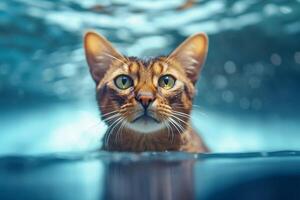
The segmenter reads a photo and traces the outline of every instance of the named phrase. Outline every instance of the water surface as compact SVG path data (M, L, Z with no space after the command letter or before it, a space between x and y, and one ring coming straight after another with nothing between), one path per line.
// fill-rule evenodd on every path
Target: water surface
M300 182L300 152L284 151L286 152L259 152L234 154L204 154L168 153L146 153L138 154L122 153L88 152L73 154L57 154L38 156L5 156L0 158L0 199L56 199L87 199L91 200L110 199L237 199L298 199L300 193L298 189Z

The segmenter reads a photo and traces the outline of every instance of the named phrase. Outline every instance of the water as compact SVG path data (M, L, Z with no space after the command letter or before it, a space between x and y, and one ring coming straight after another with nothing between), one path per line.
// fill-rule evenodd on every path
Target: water
M212 199L262 199L266 200L273 199L298 199L300 194L298 189L300 182L300 152L275 152L232 154L196 154L174 153L147 153L139 154L92 152L87 152L79 154L58 154L26 157L14 156L9 156L0 158L0 199L87 199L91 200L102 199ZM250 186L252 190L246 189Z
M186 10L177 10L184 0L141 0L137 1L119 0L97 2L92 0L1 0L0 5L0 185L0 199L117 199L121 196L130 199L198 199L297 199L299 182L300 118L299 112L300 92L300 0L277 0L269 1L247 0L240 1L210 0L197 0L194 6ZM179 153L161 153L125 154L98 152L92 151L99 148L106 126L100 119L94 96L94 85L87 68L82 47L82 34L89 29L94 29L107 37L124 54L143 57L167 54L189 35L201 31L209 33L210 47L206 64L197 85L198 93L194 103L200 107L193 110L192 119L195 129L200 132L214 154L199 155Z

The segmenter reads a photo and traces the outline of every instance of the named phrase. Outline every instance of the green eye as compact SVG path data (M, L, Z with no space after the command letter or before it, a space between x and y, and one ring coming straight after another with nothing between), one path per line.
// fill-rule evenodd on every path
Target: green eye
M173 76L169 75L165 75L161 77L160 77L158 81L159 86L167 90L173 88L173 87L175 84L176 79Z
M124 90L129 88L130 87L134 86L133 85L133 81L129 76L125 75L120 75L116 77L114 81L116 86L120 89Z

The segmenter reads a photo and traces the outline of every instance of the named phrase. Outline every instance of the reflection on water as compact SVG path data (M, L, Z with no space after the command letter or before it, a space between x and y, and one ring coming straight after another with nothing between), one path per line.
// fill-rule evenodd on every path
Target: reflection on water
M59 154L35 157L23 157L13 156L0 158L0 199L52 199L71 199L75 200L84 199L94 200L107 199L130 199L134 200L147 199L207 199L211 200L220 199L262 199L266 200L289 199L297 199L300 194L298 188L300 181L300 152L271 152L240 154L205 154L165 153L149 153L137 154L94 152L87 152L80 154Z
M195 199L194 176L194 160L176 161L167 161L161 160L159 161L150 161L138 162L133 165L129 163L117 163L113 162L107 165L107 169L104 183L106 189L103 195L103 199L169 199L179 200L184 199Z

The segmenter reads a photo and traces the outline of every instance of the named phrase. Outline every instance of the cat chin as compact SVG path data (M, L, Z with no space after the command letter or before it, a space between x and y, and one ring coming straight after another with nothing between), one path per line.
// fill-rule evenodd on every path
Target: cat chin
M135 120L135 121L131 123L127 123L127 128L135 132L141 133L144 134L153 133L158 132L164 129L165 128L165 124L161 122L160 123L152 119L148 118L149 119L141 119Z

